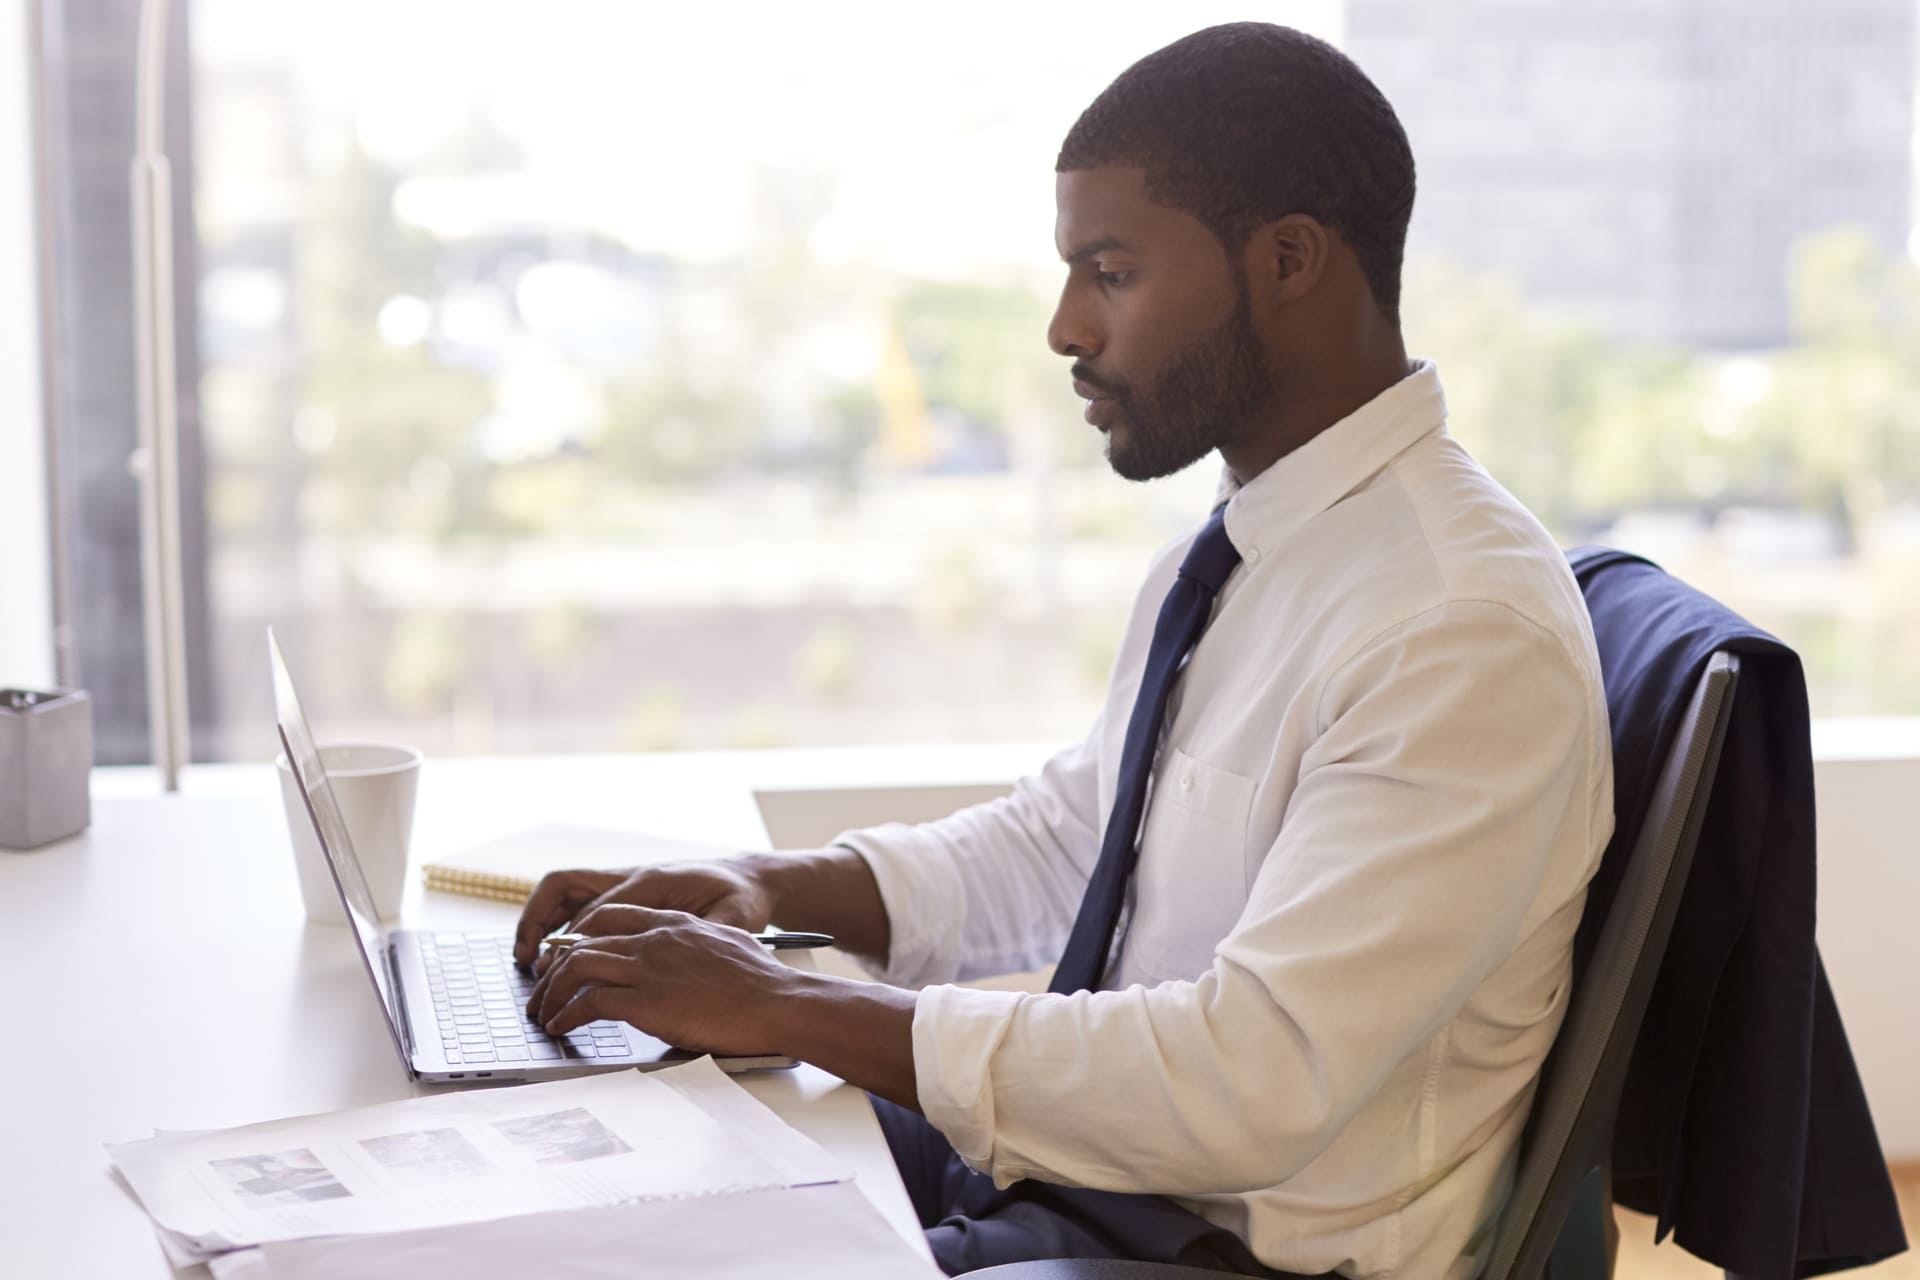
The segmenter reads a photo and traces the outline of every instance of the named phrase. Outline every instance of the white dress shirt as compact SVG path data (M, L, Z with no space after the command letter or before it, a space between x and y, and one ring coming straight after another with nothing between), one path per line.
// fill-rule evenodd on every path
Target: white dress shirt
M1572 943L1589 880L1612 829L1610 737L1594 641L1580 592L1550 534L1445 431L1445 402L1435 368L1420 361L1405 379L1241 487L1225 479L1226 529L1242 556L1170 701L1122 931L1100 992L1037 995L937 985L1056 961L1096 860L1154 621L1192 535L1159 553L1135 602L1101 715L1090 734L1001 799L922 826L887 825L839 837L871 865L892 923L886 980L923 987L912 1028L920 1105L968 1164L1004 1184L1024 1178L1167 1196L1237 1234L1270 1267L1371 1277L1470 1277L1482 1265L1538 1073L1567 1005Z

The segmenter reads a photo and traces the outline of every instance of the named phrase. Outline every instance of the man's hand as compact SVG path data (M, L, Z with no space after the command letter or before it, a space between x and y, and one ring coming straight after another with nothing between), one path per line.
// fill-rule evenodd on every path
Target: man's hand
M612 903L579 914L574 927L586 939L540 957L540 977L527 1003L527 1016L556 1035L600 1019L622 1020L677 1047L728 1056L785 1055L814 1063L858 1086L917 1110L912 1031L917 996L911 991L793 968L783 963L746 930L679 911Z
M779 1034L771 1019L796 971L778 960L747 931L680 911L610 903L581 914L574 929L590 937L543 961L541 977L528 1000L527 1014L556 1036L602 1018L624 1021L677 1047L734 1056L780 1053Z
M570 870L551 873L542 878L522 913L516 929L514 956L521 966L532 966L538 957L541 939L568 922L579 922L603 906L619 904L687 914L747 931L763 930L771 921L771 896L745 863L717 861L676 863L623 871Z

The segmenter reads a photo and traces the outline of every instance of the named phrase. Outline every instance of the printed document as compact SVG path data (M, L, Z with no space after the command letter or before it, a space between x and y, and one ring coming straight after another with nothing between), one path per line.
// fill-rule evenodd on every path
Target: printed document
M213 1132L170 1135L108 1148L116 1165L154 1220L185 1253L204 1255L272 1241L396 1231L643 1200L831 1183L851 1179L851 1170L755 1103L706 1059L658 1073L620 1072L517 1087L438 1094L338 1113L277 1121Z
M833 1277L837 1280L937 1280L941 1273L927 1258L910 1246L850 1182L780 1191L760 1191L541 1214L500 1221L356 1238L319 1238L268 1244L258 1251L263 1265L256 1275L277 1280L418 1280L422 1277L455 1276L469 1280L631 1280L635 1276L698 1277L702 1280L766 1280L770 1277Z

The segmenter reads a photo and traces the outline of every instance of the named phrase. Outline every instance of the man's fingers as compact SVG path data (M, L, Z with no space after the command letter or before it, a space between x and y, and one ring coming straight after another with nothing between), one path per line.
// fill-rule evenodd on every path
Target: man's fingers
M594 937L643 933L665 923L669 918L685 914L622 903L608 903L580 912L574 921L573 932Z
M601 950L581 944L568 949L568 953L553 965L529 998L529 1012L534 1020L544 1026L585 988L610 986L631 987L640 972L630 956L613 951Z
M550 1034L558 1036L603 1019L633 1021L622 1008L633 1003L635 995L629 990L603 986L587 986L574 995L563 1007L558 1008L548 1026Z
M525 1010L537 1021L548 992L552 987L563 964L578 953L595 951L604 955L631 956L638 948L638 938L611 936L592 940L591 942L546 950L540 977L529 994Z
M570 870L550 873L541 879L524 908L516 926L514 952L516 962L529 966L537 956L540 939L581 912L586 905L601 898L623 880L624 876L615 873Z
M545 922L551 917L564 899L565 891L565 873L549 873L541 878L524 906L516 925L514 950L516 959L523 964L531 962L537 949L538 939L551 930Z
M533 968L537 982L529 994L527 1008L531 1010L537 1007L536 1002L544 988L548 977L559 962L576 950L591 949L626 955L635 954L642 940L632 935L607 935L593 938L588 942L543 948Z
M603 906L613 903L616 895L627 883L623 881L619 884L613 885L593 898L573 914L577 916L583 916Z

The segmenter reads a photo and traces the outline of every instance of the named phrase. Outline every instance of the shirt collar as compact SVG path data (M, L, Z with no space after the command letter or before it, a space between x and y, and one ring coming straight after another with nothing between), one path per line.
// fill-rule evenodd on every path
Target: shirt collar
M1225 465L1214 504L1227 503L1225 521L1232 543L1249 560L1277 546L1307 521L1338 502L1419 439L1445 426L1446 404L1438 373L1432 361L1414 360L1406 377L1277 461L1244 486L1238 483Z

